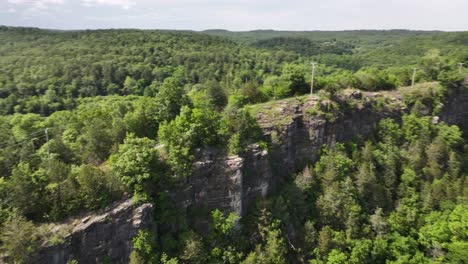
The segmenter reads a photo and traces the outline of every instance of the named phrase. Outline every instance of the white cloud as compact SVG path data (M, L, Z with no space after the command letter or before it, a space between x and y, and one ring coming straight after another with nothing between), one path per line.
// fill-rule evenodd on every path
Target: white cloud
M468 0L329 0L323 1L313 0L126 0L0 0L0 24L37 26L49 28L61 28L66 29L75 28L152 28L191 29L224 28L233 30L268 29L312 30L375 29L405 28L435 30L468 30L468 21L465 13L468 8ZM11 8L17 11L7 11ZM25 17L30 20L24 22Z
M51 5L63 4L64 2L64 0L7 0L8 3L16 5L27 5L34 8L41 9L46 9Z
M101 5L116 6L120 7L124 9L129 9L137 4L136 3L136 2L132 0L82 0L84 6L91 7L97 5Z
M63 4L64 2L64 0L8 0L6 1L12 4L27 4L40 5L45 4Z

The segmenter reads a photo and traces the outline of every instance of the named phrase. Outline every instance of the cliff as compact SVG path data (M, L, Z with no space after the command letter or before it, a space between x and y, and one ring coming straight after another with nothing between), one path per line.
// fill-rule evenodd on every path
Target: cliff
M245 215L249 207L257 198L266 196L287 180L290 175L301 169L308 163L318 158L317 153L324 146L332 146L338 142L345 142L356 138L369 136L374 130L377 123L384 118L400 119L403 114L409 111L403 95L397 91L376 93L347 90L334 96L333 100L312 96L299 97L252 106L250 110L257 120L264 133L264 138L268 145L267 150L256 144L250 145L244 153L231 156L223 156L215 150L199 150L197 154L198 159L194 164L194 172L184 185L170 192L171 197L176 206L189 212L189 221L197 228L206 230L208 223L207 216L202 213L218 208L228 212L234 212L241 216ZM132 250L131 241L140 229L152 228L152 206L148 203L135 208L129 199L98 214L86 217L73 223L73 230L63 244L52 246L46 245L41 248L35 263L64 263L75 258L81 263L98 263L106 260L112 263L126 263ZM438 119L451 124L467 125L468 107L468 88L462 87L450 92L444 101ZM198 215L192 216L190 211Z
M132 238L142 229L152 229L152 213L153 209L151 204L145 204L135 207L130 199L115 204L102 212L91 215L85 217L57 227L55 230L66 228L71 228L71 232L65 239L64 243L57 245L43 245L35 258L34 263L42 264L64 264L71 260L75 260L79 263L127 263L132 250Z
M330 147L339 142L346 142L359 137L365 138L371 134L380 120L386 118L400 119L403 114L409 111L403 94L397 91L385 92L362 92L355 90L345 90L330 100L315 95L288 99L253 106L249 109L255 116L264 133L265 140L268 144L268 149L263 149L257 144L252 144L243 154L226 157L210 151L203 152L194 166L194 174L187 180L186 188L172 192L173 199L178 206L187 208L194 207L210 210L217 208L244 216L249 207L257 198L266 196L287 180L290 175L300 170L308 163L316 159L319 149L325 146ZM450 92L445 99L438 119L446 123L464 125L468 110L468 88L462 87ZM434 109L426 109L429 113Z

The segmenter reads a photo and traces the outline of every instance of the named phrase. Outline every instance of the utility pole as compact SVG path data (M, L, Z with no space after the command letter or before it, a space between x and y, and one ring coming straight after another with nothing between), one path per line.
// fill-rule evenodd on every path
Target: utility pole
M418 68L413 68L413 72L412 79L411 88L414 88L416 73L416 72Z
M458 63L459 68L459 72L461 75L463 66L465 63Z
M48 128L45 129L45 133L47 144L47 149L48 159L50 162L50 150L49 139Z
M313 94L313 88L314 84L315 72L317 63L315 62L311 62L312 68L311 83L311 89L310 93Z

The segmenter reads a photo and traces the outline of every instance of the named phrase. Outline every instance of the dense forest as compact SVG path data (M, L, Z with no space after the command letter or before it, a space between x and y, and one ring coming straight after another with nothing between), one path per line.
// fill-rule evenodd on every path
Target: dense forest
M432 121L442 98L462 86L468 71L457 63L468 63L468 32L370 31L321 32L292 32L270 31L235 32L212 30L203 32L146 30L58 31L0 26L0 247L13 263L30 263L39 245L61 243L66 234L49 232L47 224L105 207L129 193L136 203L150 202L155 205L154 221L159 228L157 235L143 229L134 239L130 263L465 263L468 259L468 208L466 198L466 177L468 173L468 137L462 128ZM310 91L311 61L318 62L314 90L332 101L343 89L358 89L366 91L396 91L411 84L414 67L416 83L437 82L437 89L406 101L410 110L400 120L386 119L380 121L372 137L345 143L321 151L318 160L289 175L287 183L268 197L258 200L245 217L218 210L209 211L210 228L207 234L187 224L188 213L174 207L165 191L183 185L192 172L196 151L203 148L212 148L227 155L243 153L250 144L257 143L267 149L269 144L249 107L259 103L307 95ZM420 110L429 105L433 112Z

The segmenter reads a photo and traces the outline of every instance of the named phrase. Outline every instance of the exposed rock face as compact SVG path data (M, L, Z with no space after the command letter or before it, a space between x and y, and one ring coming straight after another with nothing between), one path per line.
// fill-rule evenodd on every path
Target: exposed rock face
M465 82L465 87L453 92L448 98L443 107L440 117L441 120L449 124L457 124L466 131L468 131L468 78Z
M181 191L175 191L172 196L178 206L204 206L211 210L217 208L244 216L248 207L259 197L264 197L278 186L285 182L288 176L303 168L305 164L316 159L318 152L324 145L330 147L339 142L346 142L358 137L365 137L371 134L380 120L384 118L391 118L399 120L408 110L403 102L402 96L397 92L376 93L353 91L347 91L334 99L335 103L320 99L316 96L299 99L289 99L271 104L260 105L256 112L257 120L264 132L265 139L270 145L269 150L263 150L257 145L250 146L246 152L239 156L225 157L208 152L201 155L195 165L195 171L187 183L188 187ZM449 97L439 119L452 125L463 123L468 111L468 89L462 88Z
M109 263L128 263L132 248L131 242L133 237L142 229L152 229L152 213L153 209L151 204L144 204L135 208L130 199L114 205L100 214L88 216L82 219L74 221L72 232L67 238L65 243L59 245L42 247L33 263L46 264L64 264L71 260L76 260L80 263L101 263L106 260Z
M330 147L339 142L346 142L359 136L366 137L373 132L378 121L384 118L393 118L398 120L407 110L400 95L394 92L386 93L364 93L356 91L349 91L336 97L333 103L314 96L300 99L289 99L270 104L260 105L256 112L258 121L264 132L265 139L269 144L269 150L263 149L257 144L250 145L244 154L226 157L213 150L199 150L192 175L183 186L169 193L178 207L197 211L201 208L212 210L216 208L243 216L251 204L259 197L264 197L284 182L289 175L296 172L309 162L315 160L319 149L324 145ZM131 241L140 229L152 229L152 205L146 204L134 208L131 201L127 200L97 215L84 218L73 224L73 231L63 245L42 247L34 263L64 263L75 258L80 263L98 263L104 260L114 263L127 263L132 249ZM433 119L452 124L468 125L468 88L461 88L453 93L447 100L439 117ZM197 227L205 230L208 226L207 218L202 217L199 223L195 220Z

